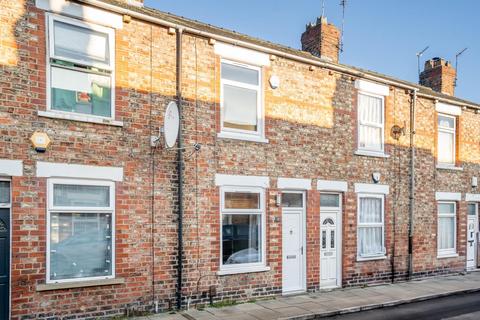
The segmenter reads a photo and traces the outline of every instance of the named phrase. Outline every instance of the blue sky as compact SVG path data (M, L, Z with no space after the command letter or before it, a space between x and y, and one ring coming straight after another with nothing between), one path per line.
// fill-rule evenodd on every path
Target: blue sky
M425 59L438 56L454 62L456 53L465 47L469 48L459 59L459 78L456 96L480 103L480 86L478 82L480 67L480 41L478 34L480 23L478 16L480 9L480 1L474 0L347 0L344 43L344 51L339 59L343 63L364 68L417 83L417 60L415 54L426 46L431 46L422 59L422 70ZM305 28L306 23L313 21L321 14L321 0L244 0L240 1L218 0L145 0L147 6L208 23L295 48L300 48L300 37ZM326 0L326 15L329 21L340 27L341 21L341 13L340 0Z

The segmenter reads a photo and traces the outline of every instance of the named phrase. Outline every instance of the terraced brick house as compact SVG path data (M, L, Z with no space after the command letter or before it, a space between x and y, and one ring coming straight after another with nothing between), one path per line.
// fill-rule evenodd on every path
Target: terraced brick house
M0 319L36 319L99 318L188 307L220 300L242 300L332 288L402 281L414 278L461 272L477 268L477 248L480 153L480 105L454 97L455 68L439 57L427 61L419 85L338 62L339 31L323 17L308 25L301 39L301 51L144 7L142 1L86 0L2 0L0 47ZM167 149L163 137L166 107L175 102L181 118L177 145Z

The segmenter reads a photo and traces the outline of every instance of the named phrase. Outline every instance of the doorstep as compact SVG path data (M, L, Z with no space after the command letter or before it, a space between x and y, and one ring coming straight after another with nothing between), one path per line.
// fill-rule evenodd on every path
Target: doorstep
M192 309L175 314L164 314L151 316L147 319L164 320L184 319L193 320L218 320L222 319L237 320L277 319L286 320L303 320L312 319L393 306L432 299L457 294L480 291L480 272L473 272L463 275L437 277L384 285L378 285L360 288L347 288L286 297L279 297L269 300L260 300L253 303L247 303L221 308L207 308L201 311Z

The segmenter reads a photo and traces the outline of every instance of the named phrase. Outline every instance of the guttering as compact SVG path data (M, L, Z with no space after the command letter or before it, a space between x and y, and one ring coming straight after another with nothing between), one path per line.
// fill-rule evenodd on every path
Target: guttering
M415 152L416 154L415 145L415 133L416 135L415 115L417 96L417 90L413 90L411 94L410 119L410 168L409 201L409 218L408 223L409 227L408 242L408 278L410 281L413 277L413 246L414 224L413 222L414 218L415 194Z
M183 271L183 219L184 211L183 194L184 172L184 168L182 123L183 114L182 109L182 58L183 53L182 48L182 43L183 29L178 28L176 33L177 35L177 72L177 101L180 121L178 136L178 155L177 153L178 160L177 164L178 176L178 240L177 263L177 289L176 293L177 299L177 309L180 310L182 306L182 293Z
M418 91L421 87L420 86L408 85L404 83L360 71L344 66L331 63L313 58L303 57L278 50L240 40L236 40L225 36L218 35L214 33L199 30L151 16L128 9L120 7L97 0L76 0L79 2L101 8L110 11L131 16L138 19L167 27L171 27L177 29L182 29L184 33L187 33L217 40L223 42L242 47L271 54L291 60L332 70L349 75L374 81L408 90L414 90ZM432 94L418 92L417 95L422 97L440 101L450 104L460 106L464 106L476 109L480 109L479 105L472 104L442 97L438 97Z

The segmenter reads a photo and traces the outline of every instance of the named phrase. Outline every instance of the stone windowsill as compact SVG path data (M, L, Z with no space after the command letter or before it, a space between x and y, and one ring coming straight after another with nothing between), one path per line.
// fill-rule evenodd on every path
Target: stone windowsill
M125 279L121 278L117 278L113 279L104 279L84 281L69 282L53 283L42 284L38 284L35 291L47 291L67 289L76 288L91 287L98 286L117 285L125 283Z
M241 267L221 270L216 273L220 276L225 275L229 275L246 273L250 273L263 272L270 271L270 267L266 266L257 266L253 267Z
M382 260L387 259L387 256L385 255L377 255L379 256L375 256L357 257L357 262L373 261L378 260Z
M224 139L230 139L247 141L261 143L269 143L269 140L265 138L258 136L251 135L238 133L225 132L221 132L217 134L217 138Z
M459 171L463 171L463 167L459 167L451 165L447 165L439 164L436 167L436 169L441 170L446 170Z
M390 158L390 155L380 152L371 151L365 150L358 150L353 153L358 156L363 156L381 158Z
M123 127L123 122L111 119L95 117L86 115L69 113L63 112L58 112L49 110L47 111L41 111L39 110L37 114L41 117L51 118L56 119L61 119L75 121L90 123L101 124L119 127Z

